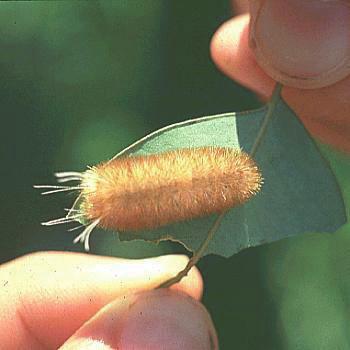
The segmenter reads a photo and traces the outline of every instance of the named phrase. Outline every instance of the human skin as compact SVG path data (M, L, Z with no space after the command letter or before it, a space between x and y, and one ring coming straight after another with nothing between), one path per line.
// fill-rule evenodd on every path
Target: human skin
M61 345L63 349L185 349L214 349L217 343L217 337L210 317L204 307L198 301L202 294L203 282L197 269L193 267L188 276L169 290L153 290L161 283L173 276L187 264L189 258L178 255L171 255L147 259L132 260L65 252L43 252L28 255L2 265L0 269L0 349L58 349Z
M217 349L217 339L209 314L198 301L202 293L203 283L198 271L194 267L188 276L169 290L153 290L157 285L173 276L186 265L187 258L182 256L164 256L159 258L139 260L129 260L59 252L43 252L29 255L0 266L0 329L1 349L55 349L60 346L64 349L148 349L203 349ZM251 14L242 14L223 24L214 35L211 45L212 59L225 74L249 88L265 100L270 97L276 81L284 83L283 96L315 137L345 152L350 152L350 127L349 26L344 25L350 20L349 1L283 0L250 1ZM235 4L242 13L248 9L248 2L240 1ZM321 33L326 22L333 30L324 36L315 34ZM308 35L296 35L296 28L304 28ZM280 33L271 41L268 33ZM290 61L291 50L297 54ZM285 15L294 11L298 16Z
M300 118L310 133L324 143L331 145L344 152L350 153L350 7L349 0L337 1L311 0L258 0L244 1L233 1L233 7L242 14L222 24L213 37L211 44L212 59L223 73L255 92L265 101L270 97L276 81L282 82L284 86L282 94L287 102ZM245 13L249 8L251 13Z

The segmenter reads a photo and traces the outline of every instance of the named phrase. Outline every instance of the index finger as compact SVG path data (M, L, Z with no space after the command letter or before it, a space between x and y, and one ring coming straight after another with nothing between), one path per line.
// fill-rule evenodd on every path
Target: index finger
M188 260L186 256L177 256L173 255L141 260L130 260L74 253L52 252L30 254L2 266L0 270L0 310L1 314L0 327L1 346L5 349L53 349L58 347L89 319L102 307L116 298L125 296L132 292L152 289L184 268ZM188 277L182 280L175 288L182 290L196 299L200 298L202 291L202 281L197 269L192 269Z

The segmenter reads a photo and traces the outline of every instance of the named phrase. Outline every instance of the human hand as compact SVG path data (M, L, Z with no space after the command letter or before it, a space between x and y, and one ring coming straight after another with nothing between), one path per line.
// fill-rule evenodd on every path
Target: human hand
M350 152L350 12L350 2L346 0L341 1L303 0L237 0L232 3L241 12L247 11L249 4L250 14L243 14L232 19L223 24L214 35L211 45L212 59L224 73L260 95L264 99L268 99L271 95L276 80L284 84L283 97L301 119L308 130L320 140L346 152Z
M0 312L0 349L57 349L62 345L61 349L135 349L202 349L217 349L217 339L211 319L204 307L197 301L201 298L203 283L198 271L195 267L190 271L189 275L171 288L154 290L157 285L173 276L185 266L188 260L185 256L172 255L140 260L130 260L64 252L48 252L31 254L0 266Z

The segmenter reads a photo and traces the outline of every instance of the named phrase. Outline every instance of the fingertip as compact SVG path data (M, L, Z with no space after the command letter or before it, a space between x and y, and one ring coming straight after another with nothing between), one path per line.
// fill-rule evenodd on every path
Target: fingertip
M166 255L159 257L148 259L149 262L162 267L162 271L159 271L159 275L158 284L153 286L156 287L167 280L175 276L186 267L187 263L189 262L189 258L185 255ZM187 276L181 279L181 281L171 286L170 289L180 291L185 293L197 300L201 299L203 292L204 283L200 272L196 266L192 267Z
M239 48L240 48L239 43L240 39L244 34L245 27L246 21L246 15L242 15L229 20L220 25L214 34L211 40L210 45L210 53L212 58L217 67L225 73L228 71L229 67L231 68L229 73L233 74L234 65L232 68L232 63L236 57L240 55Z
M220 26L212 38L210 45L210 50L211 56L218 69L234 80L257 93L265 99L271 96L275 81L271 78L260 68L249 45L249 22L250 18L248 14L243 14L227 21Z
M186 267L190 259L185 255L165 255L163 256L141 260L138 261L145 266L142 268L148 270L153 270L154 277L149 289L155 288L169 279L175 276ZM173 285L170 289L181 291L198 300L201 298L203 291L203 280L198 269L194 266L184 278L179 282ZM148 265L148 267L144 267Z

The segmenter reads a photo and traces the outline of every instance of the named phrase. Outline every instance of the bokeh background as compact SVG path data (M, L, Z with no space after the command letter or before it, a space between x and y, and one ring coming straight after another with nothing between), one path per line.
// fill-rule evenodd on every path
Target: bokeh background
M108 159L137 139L160 127L192 117L254 108L261 105L253 94L229 80L216 70L209 57L209 42L216 28L232 15L228 0L174 1L157 0L137 1L116 0L80 2L0 2L0 136L1 197L0 216L0 260L4 262L33 251L48 250L84 251L82 246L72 244L75 232L67 232L67 226L44 228L39 222L63 216L63 209L70 206L75 196L62 194L43 197L32 188L32 184L54 184L54 171L83 171L86 167ZM209 310L217 327L222 349L295 349L301 350L330 349L345 350L350 348L350 226L346 225L333 235L315 233L243 251L229 259L213 256L203 258L199 265L205 280L204 303ZM171 243L154 244L139 242L120 243L111 233L94 233L91 243L92 253L128 257L144 257L184 251L181 246ZM322 151L331 163L341 185L349 215L350 199L350 158L322 145Z

